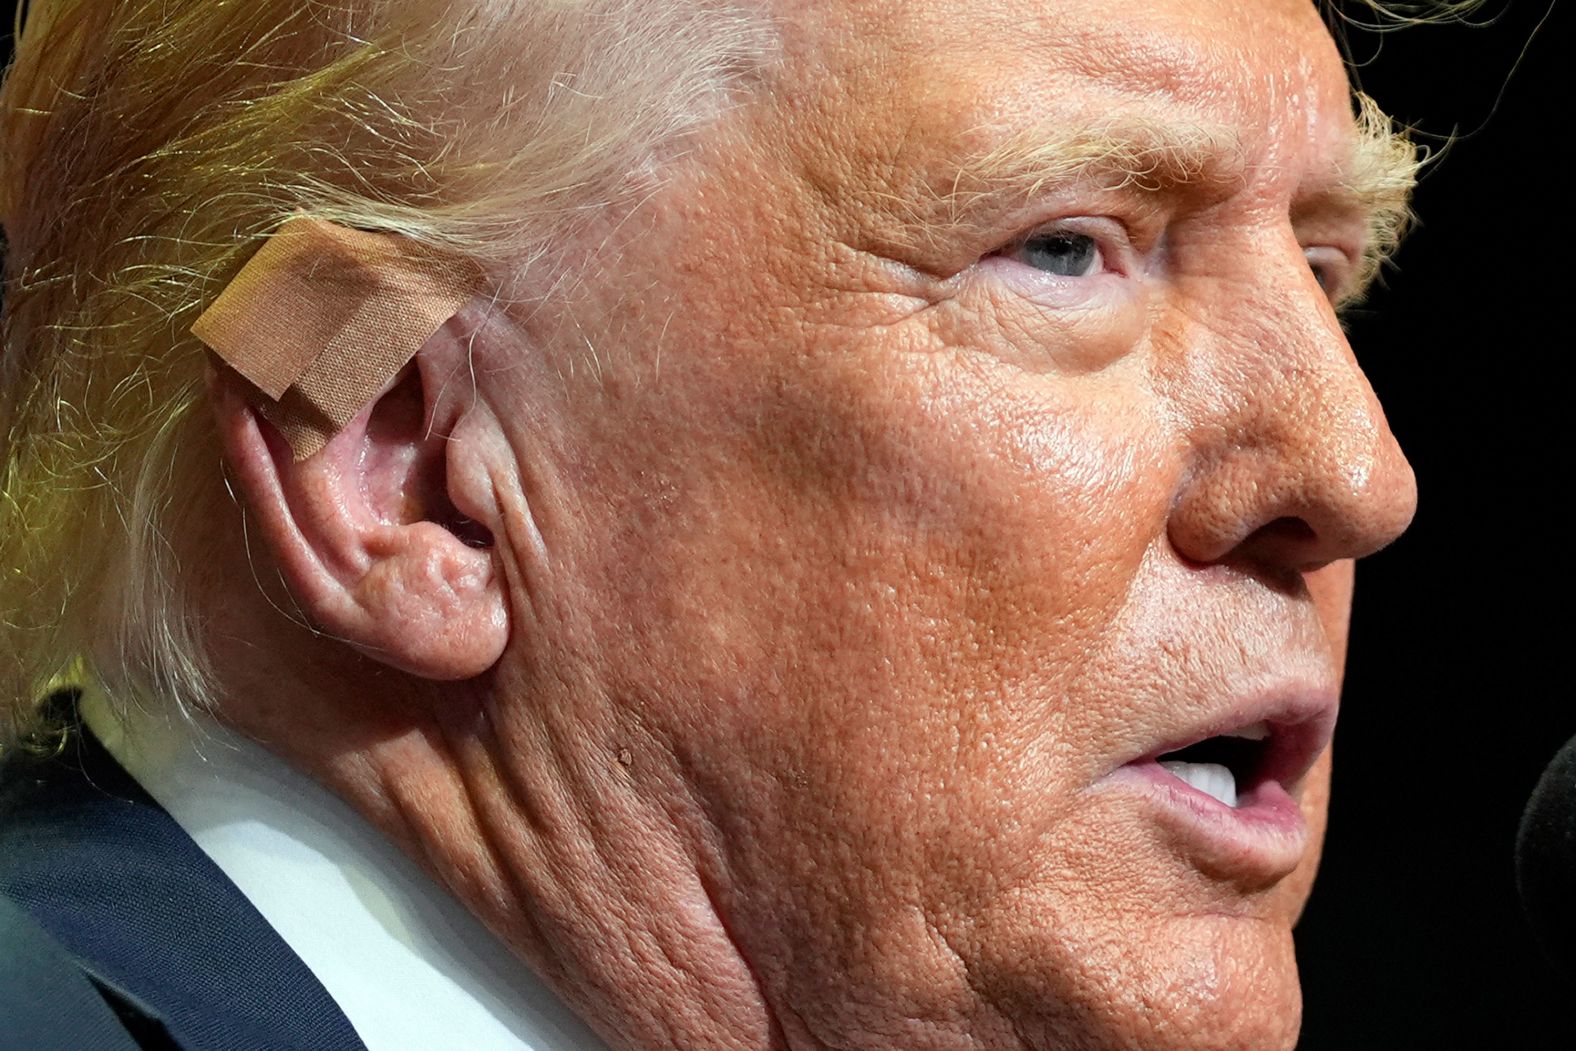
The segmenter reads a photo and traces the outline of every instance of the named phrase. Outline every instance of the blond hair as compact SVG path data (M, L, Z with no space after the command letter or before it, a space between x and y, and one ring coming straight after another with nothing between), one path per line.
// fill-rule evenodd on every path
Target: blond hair
M365 229L391 231L476 260L501 278L553 265L550 251L591 215L647 189L663 153L717 109L731 82L750 73L766 52L764 25L717 0L257 0L240 3L172 3L166 0L35 0L0 94L0 217L7 239L0 355L0 751L38 728L38 697L64 673L90 676L110 697L163 696L198 705L211 695L200 612L190 596L192 549L173 542L222 496L220 458L200 394L204 354L186 329L262 240L297 210Z

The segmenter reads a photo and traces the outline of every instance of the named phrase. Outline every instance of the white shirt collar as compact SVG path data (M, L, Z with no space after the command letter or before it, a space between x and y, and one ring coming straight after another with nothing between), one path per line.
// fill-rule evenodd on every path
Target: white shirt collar
M256 744L205 718L142 712L121 721L90 691L81 703L85 721L113 756L198 844L303 961L345 1013L369 1051L462 1047L479 1051L606 1051L604 1044L522 963L456 900L342 800Z

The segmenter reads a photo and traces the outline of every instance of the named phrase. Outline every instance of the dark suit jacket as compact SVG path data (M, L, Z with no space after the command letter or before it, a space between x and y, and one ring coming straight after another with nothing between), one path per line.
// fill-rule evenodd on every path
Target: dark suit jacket
M0 764L0 1049L23 1051L82 1051L177 1048L186 1051L365 1051L347 1019L312 974L239 891L165 811L128 776L84 727L75 728L61 753L48 761L14 754Z

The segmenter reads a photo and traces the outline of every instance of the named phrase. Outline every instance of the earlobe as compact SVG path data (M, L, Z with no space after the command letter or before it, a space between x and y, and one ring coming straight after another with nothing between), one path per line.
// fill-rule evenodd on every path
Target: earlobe
M457 350L450 323L426 344L416 359L320 451L296 462L286 442L252 405L248 381L221 364L210 376L210 394L231 476L248 506L252 547L266 546L298 606L319 629L377 660L424 679L457 680L483 674L501 657L509 635L506 595L491 539L495 524L482 518L489 503L472 492L453 493L451 483L485 476L485 442L456 437L453 432L466 409L435 394L434 379L447 369L445 349Z

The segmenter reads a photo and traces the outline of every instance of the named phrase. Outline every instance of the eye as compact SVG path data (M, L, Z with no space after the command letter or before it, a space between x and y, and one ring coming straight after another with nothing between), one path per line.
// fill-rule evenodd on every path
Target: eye
M1089 277L1101 272L1105 261L1098 242L1091 235L1069 230L1057 230L1031 236L1014 253L1025 264L1055 276L1070 277Z
M1346 253L1336 248L1321 246L1315 246L1304 249L1304 256L1313 275L1320 288L1332 299L1336 298L1343 290L1351 265Z
M1145 282L1136 279L1146 274L1146 259L1126 221L1106 215L1074 214L1052 219L1026 229L981 259L972 272L1031 301L1039 308L1091 310L1112 308L1143 292ZM1154 245L1152 240L1138 243Z

